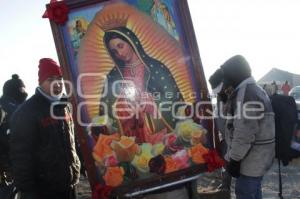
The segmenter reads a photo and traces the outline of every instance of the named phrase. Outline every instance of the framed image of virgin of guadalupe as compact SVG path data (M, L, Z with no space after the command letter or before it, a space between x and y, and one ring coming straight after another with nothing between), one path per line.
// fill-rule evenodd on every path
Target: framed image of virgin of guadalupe
M71 93L75 120L81 148L94 196L100 193L109 192L110 196L130 197L146 193L173 185L196 179L199 173L210 171L220 166L222 162L214 151L215 145L215 132L212 119L209 114L211 108L207 94L207 89L188 7L186 0L133 0L113 1L91 0L53 2L47 5L47 16L50 20L59 57L64 73L64 78L69 81L67 90Z

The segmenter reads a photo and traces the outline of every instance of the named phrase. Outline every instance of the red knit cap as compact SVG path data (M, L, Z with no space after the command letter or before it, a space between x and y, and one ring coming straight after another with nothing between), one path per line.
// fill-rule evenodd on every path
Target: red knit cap
M41 84L47 79L50 77L55 76L62 76L62 73L60 67L55 61L50 58L41 58L39 62L39 70L38 74L39 78L39 84Z

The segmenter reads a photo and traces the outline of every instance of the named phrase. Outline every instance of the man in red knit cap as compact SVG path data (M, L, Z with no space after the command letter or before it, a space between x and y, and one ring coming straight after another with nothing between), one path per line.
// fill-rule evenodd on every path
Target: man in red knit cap
M61 69L57 64L56 62L51 59L47 58L44 58L40 60L39 69L38 73L39 79L38 79L40 87L44 92L50 96L57 96L62 94L62 87L63 89L62 80L62 74Z
M11 139L10 145L11 149L10 156L11 154L12 168L15 185L19 192L21 199L76 199L76 185L79 179L80 166L80 162L76 152L75 145L73 124L69 106L62 94L63 87L62 74L60 67L56 62L48 58L42 58L39 63L39 86L36 90L36 93L17 110L12 117Z

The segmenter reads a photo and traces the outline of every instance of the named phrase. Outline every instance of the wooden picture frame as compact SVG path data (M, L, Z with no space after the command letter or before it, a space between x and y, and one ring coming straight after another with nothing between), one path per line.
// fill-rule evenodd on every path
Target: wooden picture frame
M98 184L113 187L112 196L121 197L129 197L146 193L176 184L182 183L196 179L199 174L207 171L207 166L201 154L216 147L216 133L210 113L212 109L208 96L208 91L187 2L187 0L155 0L158 6L151 0L125 0L121 1L103 0L66 0L65 5L69 8L68 19L64 25L60 25L50 19L50 22L58 55L66 82L66 89L72 98L73 112L78 138L90 184L93 190ZM110 78L118 81L117 74L121 74L122 80L134 77L133 85L143 85L138 89L145 89L150 95L150 102L164 101L167 97L156 100L153 89L168 89L168 85L177 88L177 99L170 102L185 102L186 106L177 106L174 110L176 120L164 114L161 107L157 107L159 117L154 119L153 106L147 109L149 100L145 103L143 111L148 110L147 114L143 112L142 121L135 119L137 125L145 125L134 131L132 126L125 126L134 120L120 119L110 121L111 117L101 117L108 114L100 115L102 99L110 101L104 93L106 88L111 89ZM122 37L139 61L137 65L142 75L135 75L140 74L136 66L126 70L119 65L127 63L126 56L121 56L119 50L120 43L115 42ZM188 163L172 169L174 158L180 150ZM123 99L121 95L125 83L121 81L121 90L113 99L113 103L106 102L109 111L116 107L116 101ZM158 157L163 159L164 172L158 171L162 166L161 159L153 163L151 169L149 163L153 158ZM151 158L142 156L146 147L151 151ZM148 83L138 78L149 76ZM109 136L107 148L102 146L108 141L105 135ZM182 125L178 122L185 122L188 118L190 122ZM111 138L112 134L119 134L118 138ZM161 69L150 69L159 65ZM128 167L119 165L125 162ZM134 152L131 146L137 146ZM151 84L151 77L156 78ZM112 112L118 116L118 111ZM197 137L200 131L201 139ZM119 172L118 176L111 176ZM157 131L156 125L161 128ZM174 149L173 144L179 147ZM192 115L189 109L193 109ZM99 142L100 136L103 142ZM125 174L128 170L129 176ZM115 149L121 146L120 150ZM118 179L113 181L108 179Z

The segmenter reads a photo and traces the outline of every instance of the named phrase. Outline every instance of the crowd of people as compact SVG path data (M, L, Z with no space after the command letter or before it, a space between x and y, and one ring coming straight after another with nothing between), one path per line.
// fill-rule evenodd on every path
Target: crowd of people
M274 81L270 84L264 84L263 87L264 90L272 89L272 92L275 93L282 94L286 96L288 96L291 89L291 87L288 81L286 79L285 83L280 86L275 82L277 81Z
M3 89L3 95L0 99L1 110L0 169L1 174L0 199L10 198L14 188L22 199L77 199L76 186L79 182L80 168L80 162L76 152L75 141L74 125L67 98L63 95L63 86L62 73L59 65L50 58L44 58L39 61L39 69L38 73L39 83L35 93L30 99L26 100L27 96L24 83L17 75L13 75L11 79L5 82ZM262 199L262 179L271 166L275 157L275 126L276 116L274 116L274 104L277 98L274 94L273 87L264 90L257 84L252 76L250 66L243 56L237 55L227 60L209 79L213 91L217 96L217 107L216 122L221 135L222 154L226 162L226 166L222 188L230 190L231 184L231 177L236 178L235 193L237 199ZM182 187L178 187L172 191L174 198ZM288 93L289 87L284 85L282 89L284 94ZM193 182L192 187L194 191L196 186Z

